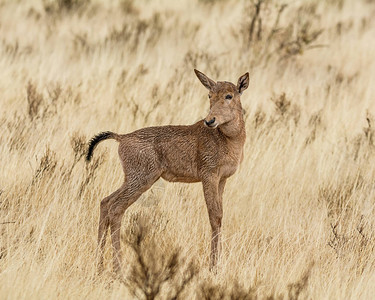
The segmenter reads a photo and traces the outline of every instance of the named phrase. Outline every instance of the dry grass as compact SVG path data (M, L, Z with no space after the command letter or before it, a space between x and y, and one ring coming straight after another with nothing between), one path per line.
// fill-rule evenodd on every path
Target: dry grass
M57 298L114 299L131 297L168 299L172 298L241 299L361 299L375 298L375 210L375 139L375 45L374 2L365 0L295 1L255 1L206 0L194 1L112 1L56 0L4 1L0 2L0 152L1 162L0 185L0 299L50 299ZM208 271L210 229L200 184L169 184L160 181L126 212L123 224L123 243L125 255L126 277L124 282L113 279L111 272L111 248L105 254L106 274L98 278L95 273L96 236L100 200L118 187L123 179L115 144L108 142L97 149L92 163L86 165L82 159L88 138L100 131L110 130L125 133L146 126L168 124L190 124L205 116L209 105L206 92L195 77L192 68L198 68L215 79L235 81L244 72L251 71L250 87L243 95L248 137L245 147L245 157L240 169L229 181L224 196L223 251L216 275Z

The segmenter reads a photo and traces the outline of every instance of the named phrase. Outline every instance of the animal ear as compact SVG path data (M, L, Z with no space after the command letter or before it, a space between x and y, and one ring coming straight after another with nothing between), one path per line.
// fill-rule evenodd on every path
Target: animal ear
M200 81L208 90L212 90L212 89L216 84L216 82L206 76L206 75L199 71L195 69L194 70L194 71L196 75Z
M242 94L243 91L248 88L249 84L249 73L247 72L238 79L237 88L239 93Z

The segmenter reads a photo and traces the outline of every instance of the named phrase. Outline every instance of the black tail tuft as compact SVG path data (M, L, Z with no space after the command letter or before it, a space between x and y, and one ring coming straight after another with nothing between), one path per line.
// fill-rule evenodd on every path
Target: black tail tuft
M107 131L108 132L103 132L93 137L89 142L89 146L88 151L86 156L86 160L89 162L91 159L95 148L98 143L104 140L114 138L117 136L115 133Z

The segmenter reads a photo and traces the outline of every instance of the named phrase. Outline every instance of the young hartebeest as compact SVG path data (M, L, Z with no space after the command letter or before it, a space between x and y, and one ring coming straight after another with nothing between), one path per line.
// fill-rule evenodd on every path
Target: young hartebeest
M210 270L217 264L220 242L220 232L223 213L222 204L222 196L227 178L234 174L243 158L243 148L246 136L240 97L249 84L249 73L242 75L238 80L237 86L230 82L216 82L209 78L198 70L194 70L196 75L203 85L209 90L210 110L206 118L192 125L184 126L163 126L143 128L128 134L121 135L111 132L104 132L97 135L90 140L86 160L90 161L97 144L106 139L115 139L119 144L118 152L125 175L125 181L119 189L102 200L100 206L100 216L98 232L99 272L103 271L103 254L108 228L110 228L113 248L113 265L115 273L121 273L121 258L120 231L122 218L126 209L133 203L161 177L167 181L192 183L197 182L202 182L212 233L210 263Z

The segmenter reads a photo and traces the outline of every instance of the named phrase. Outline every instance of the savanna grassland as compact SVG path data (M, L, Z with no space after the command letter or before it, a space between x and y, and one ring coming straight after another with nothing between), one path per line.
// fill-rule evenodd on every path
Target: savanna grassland
M3 1L0 7L0 299L39 299L70 298L99 299L156 298L235 299L370 299L375 297L375 3L369 0L253 1L206 0L110 1L59 0ZM208 267L210 227L200 184L175 184L159 181L126 211L122 227L122 244L124 252L125 281L115 280L111 271L111 248L107 243L104 275L96 276L95 255L100 200L121 185L123 176L115 142L107 141L98 147L90 164L84 161L88 141L95 133L108 130L125 133L147 126L173 124L191 124L207 115L209 103L206 90L194 75L194 67L216 80L236 81L245 71L250 71L250 86L242 96L247 134L244 159L238 172L228 181L224 195L224 206L222 255L216 273L210 273Z

